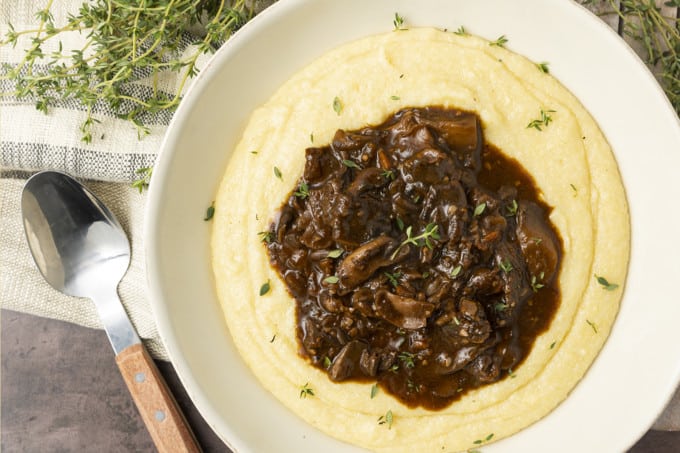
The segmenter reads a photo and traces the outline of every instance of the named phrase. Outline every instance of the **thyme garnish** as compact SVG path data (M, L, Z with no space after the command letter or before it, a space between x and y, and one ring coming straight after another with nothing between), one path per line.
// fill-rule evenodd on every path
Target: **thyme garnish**
M268 280L260 287L259 294L261 296L262 296L266 294L270 291L271 285L270 280Z
M394 30L396 31L405 30L404 25L404 17L395 12L394 21L393 19Z
M413 368L415 367L414 354L407 352L399 352L398 357L407 369L408 368Z
M599 284L606 290L608 291L612 291L619 287L619 285L615 283L611 283L604 277L594 274L594 276Z
M268 244L272 242L273 238L273 233L269 231L261 231L257 233L260 237L261 242L266 243Z
M399 272L394 273L384 272L384 274L388 279L394 288L398 287L399 282L398 281L399 277L401 277L401 273Z
M505 47L505 45L508 41L508 40L505 35L502 35L494 41L489 42L489 46Z
M301 182L298 189L294 194L297 197L303 199L307 198L309 195L309 188L307 183L303 182Z
M153 170L153 167L144 167L136 170L136 174L141 176L140 178L134 181L131 185L131 187L139 189L139 193L142 193L144 189L147 189L149 185Z
M310 396L314 396L314 391L313 389L309 387L309 383L305 383L300 389L300 392L299 397L301 398L305 398L309 395Z
M503 272L507 273L513 270L513 267L510 261L506 259L499 261L499 267Z
M586 323L591 327L594 332L594 333L598 333L598 331L597 327L595 323L589 320L586 320Z
M454 34L461 36L467 36L468 34L469 33L465 30L464 26L460 26L455 32L454 30Z
M214 215L215 211L214 201L213 201L206 211L206 215L204 219L202 220L207 221L208 221L212 219Z
M540 112L541 118L533 120L527 125L527 128L534 128L538 130L538 131L542 131L542 127L546 127L553 121L551 116L548 114L557 112L554 110L545 110L541 109Z
M538 292L538 290L544 287L544 284L539 282L544 278L544 272L541 272L538 278L534 275L531 276L531 285L532 289L534 292Z
M379 426L380 425L386 424L388 427L388 429L391 429L393 422L393 414L391 410L388 410L385 415L379 417L378 422Z
M337 276L333 275L331 276L329 276L324 279L323 282L329 284L335 284L339 282L339 278Z
M343 104L339 97L336 96L333 100L332 106L337 115L341 115L343 108Z
M408 244L412 244L418 247L426 246L427 248L432 249L433 248L430 238L437 240L441 238L440 237L437 231L439 226L435 223L429 223L425 228L424 232L414 238L412 235L412 226L406 227L406 233L407 237L395 250L390 259L394 259L401 248Z
M334 259L340 257L344 251L343 249L335 249L333 250L328 252L327 256L328 258L332 258Z
M389 180L393 180L395 179L395 175L393 170L389 170L385 170L382 172L381 171L381 176L382 176Z

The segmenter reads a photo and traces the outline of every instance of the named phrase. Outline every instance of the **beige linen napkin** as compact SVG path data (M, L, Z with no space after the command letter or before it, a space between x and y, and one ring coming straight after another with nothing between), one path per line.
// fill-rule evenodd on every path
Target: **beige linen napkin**
M155 358L168 359L154 322L146 285L143 238L142 234L145 196L129 186L137 177L136 170L153 165L164 133L171 117L169 113L146 117L151 133L139 141L136 130L129 122L117 118L106 105L96 104L94 114L102 122L95 125L92 144L81 142L79 127L86 117L83 108L72 102L61 102L46 115L36 110L32 101L0 97L0 303L3 308L67 321L94 328L101 328L93 303L87 300L68 297L52 289L43 279L33 262L24 237L20 208L20 194L27 177L36 170L52 169L65 171L85 182L92 191L107 204L123 226L131 242L132 258L130 267L119 287L120 297L135 327ZM0 0L0 35L4 36L11 22L17 30L32 28L35 24L34 14L45 5L41 0ZM653 426L658 429L680 429L680 392ZM0 45L0 63L15 65L21 60L27 40L22 40L15 49ZM57 23L64 20L68 12L76 10L83 0L61 0L53 3L51 10ZM174 94L177 77L170 75L159 80L159 89ZM63 42L63 46L78 46L80 37L73 36ZM257 12L274 0L253 0ZM9 91L9 84L0 80L0 91ZM137 90L149 88L141 82L130 88ZM208 60L205 55L199 62L199 68ZM190 46L191 36L187 36L186 46ZM596 2L590 9L596 9L601 6ZM46 53L54 49L44 48Z
M26 179L35 171L49 169L64 171L86 183L89 188L108 205L125 229L131 242L132 257L130 266L119 287L120 297L135 327L154 357L168 359L155 324L149 302L146 284L143 237L143 219L146 194L131 188L131 183L140 177L136 170L153 165L164 133L173 114L166 112L144 118L151 132L140 140L136 128L128 121L117 118L112 110L104 103L97 103L92 112L99 122L92 129L92 143L83 143L79 129L86 116L84 109L73 101L60 102L46 115L36 110L33 100L1 97L0 104L0 301L2 308L63 320L94 328L102 327L92 302L65 296L50 287L43 279L34 264L26 243L21 222L20 195ZM15 30L34 29L36 24L35 13L46 5L40 0L0 0L0 36L4 37L11 23ZM22 58L31 38L26 35L16 46L0 46L0 64L16 65ZM55 24L65 23L68 12L76 12L84 0L61 0L52 4ZM167 74L157 81L159 91L174 95L178 81L177 74ZM86 36L75 33L60 38L63 49L80 48ZM150 83L143 80L128 87L136 94L149 89ZM258 11L271 4L271 0L254 0L249 3ZM0 80L0 92L12 91L10 82ZM184 45L188 53L195 37L187 34ZM57 49L59 42L42 47L45 54ZM200 68L207 62L209 56L202 55L196 65Z
M84 109L75 102L61 102L46 115L36 110L33 101L3 96L0 100L0 221L0 302L4 308L67 321L90 327L102 328L92 301L68 297L52 289L43 279L34 264L26 243L21 221L20 200L21 191L26 179L34 171L48 169L64 171L85 182L111 209L124 227L131 242L132 258L130 267L119 288L120 297L135 327L154 357L166 359L166 354L155 325L147 296L142 234L145 195L129 186L137 177L136 170L153 165L165 130L172 115L164 114L149 118L150 134L140 141L132 123L119 119L104 103L95 105L94 114L100 122L95 125L92 144L83 143L79 128L86 117ZM35 28L35 13L46 3L36 0L0 1L0 35L4 36L10 23L18 30ZM0 64L16 65L21 60L28 38L18 42L16 48L0 45ZM63 22L68 12L76 11L82 0L63 0L54 3L51 9L57 24ZM80 47L83 37L76 34L62 41L64 49ZM167 77L161 80L161 89L172 93L176 85L176 77ZM11 85L6 81L0 81L0 91L11 91ZM145 88L141 83L131 89L140 90ZM46 54L52 50L48 45L43 49Z

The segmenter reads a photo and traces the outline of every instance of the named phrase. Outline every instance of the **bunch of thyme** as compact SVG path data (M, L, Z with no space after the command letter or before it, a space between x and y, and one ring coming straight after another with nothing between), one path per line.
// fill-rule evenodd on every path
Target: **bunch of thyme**
M178 106L185 83L198 72L196 64L200 55L214 52L233 32L250 19L253 13L243 0L93 0L82 4L77 12L69 14L65 24L56 24L51 9L54 0L48 0L46 7L36 13L37 27L26 30L16 30L8 23L9 30L0 44L16 46L23 35L31 38L21 61L16 66L5 64L0 73L0 80L8 80L12 90L2 95L34 100L38 109L45 112L56 103L74 99L84 106L87 112L86 119L81 126L82 140L89 143L92 139L93 109L97 103L104 102L120 117L131 121L137 128L140 137L150 131L144 123L144 118L162 111L172 111ZM79 32L85 36L83 46L77 49L62 49L61 37L70 32ZM179 77L175 93L160 91L158 84L160 77L167 73L178 73ZM142 80L151 80L151 88L143 90L131 90L131 85ZM189 32L198 29L202 31L198 37ZM57 51L44 51L48 44Z
M582 4L586 5L598 3L604 3L606 8L600 15L614 14L619 17L619 29L625 35L630 37L641 45L644 50L644 59L661 84L676 112L680 115L680 21L678 17L680 9L680 0L672 0L664 1L663 5L670 8L676 8L676 14L672 16L665 15L659 3L652 0L581 0Z

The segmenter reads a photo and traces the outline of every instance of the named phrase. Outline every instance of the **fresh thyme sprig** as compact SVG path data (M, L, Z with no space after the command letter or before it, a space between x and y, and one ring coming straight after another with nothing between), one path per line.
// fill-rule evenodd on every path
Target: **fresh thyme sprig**
M425 228L424 232L414 238L412 235L412 226L408 226L406 229L407 238L398 246L392 254L391 259L394 259L401 248L409 243L419 247L425 246L432 250L431 238L436 240L441 238L438 232L438 225L435 223L429 223Z
M33 29L17 30L9 23L9 30L0 42L0 46L23 44L25 37L31 38L22 59L16 66L5 64L0 71L0 80L8 80L12 89L1 95L33 100L40 111L46 111L60 101L76 100L85 108L86 118L80 127L82 141L92 142L92 127L97 120L93 115L96 103L105 102L119 117L131 121L136 127L140 137L150 132L144 121L148 114L156 114L162 111L173 111L179 104L184 86L198 71L196 64L200 55L213 52L238 28L250 19L254 13L246 6L246 0L235 0L230 3L225 0L158 0L148 4L134 0L97 0L83 3L79 9L69 14L65 24L56 23L51 12L53 0L49 0L44 8L36 13L38 25ZM161 76L167 73L179 73L179 79L174 93L168 93L158 89ZM64 49L61 39L74 31L85 36L82 47L75 49ZM205 33L184 53L190 30L201 27ZM129 87L143 79L152 81L150 89L141 95ZM58 47L56 51L48 53L45 49L49 46Z
M584 5L594 4L605 5L605 10L599 14L603 16L613 14L619 17L620 27L624 34L639 43L644 49L643 57L661 84L676 112L680 115L680 18L667 16L653 0L579 0ZM680 8L680 0L668 0L663 3L668 7Z

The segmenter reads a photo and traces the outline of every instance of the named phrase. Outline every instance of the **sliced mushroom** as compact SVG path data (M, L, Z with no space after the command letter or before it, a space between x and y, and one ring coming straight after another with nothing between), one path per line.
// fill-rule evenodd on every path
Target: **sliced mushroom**
M466 366L466 371L472 375L481 383L488 383L496 381L500 374L500 365L501 357L492 353L494 351L485 351L485 352L477 356L471 363Z
M532 202L520 201L517 213L517 237L529 271L531 275L538 277L542 275L545 282L549 282L554 275L560 260L559 247L556 236L546 221L543 211L538 205Z
M347 189L347 194L353 197L357 196L363 192L382 187L387 184L390 180L382 174L385 172L381 168L375 167L370 167L358 172L352 182Z
M381 291L376 296L376 314L383 319L398 327L409 330L424 328L427 324L427 320L435 308L434 304L424 301L419 301L415 299L401 296L385 291Z
M345 257L338 267L336 274L339 280L338 293L342 295L349 293L351 290L370 278L373 273L378 269L393 263L390 256L397 244L395 240L386 236L381 236L364 244Z
M487 296L500 293L503 291L503 281L499 275L498 269L491 269L482 267L473 271L466 285L465 292L468 295L474 295Z
M471 345L467 346L459 347L451 351L445 350L440 351L435 358L433 372L440 375L452 374L462 369L475 358L479 348L477 345Z
M361 354L359 362L360 369L365 375L373 377L377 375L378 369L380 362L380 354L375 352L371 352L370 353L368 349L364 349Z
M362 354L367 347L366 343L357 340L353 340L346 344L334 358L328 371L330 379L337 382L353 377L359 373L360 375L360 361Z
M426 120L422 122L437 129L440 135L452 149L456 151L464 166L476 171L481 168L481 153L483 145L482 129L478 117L471 113L458 112L458 114L454 115L443 113L439 114L434 113Z

